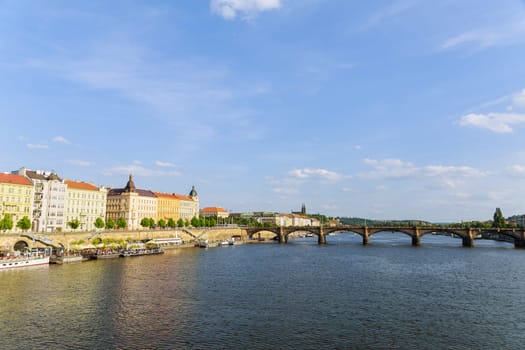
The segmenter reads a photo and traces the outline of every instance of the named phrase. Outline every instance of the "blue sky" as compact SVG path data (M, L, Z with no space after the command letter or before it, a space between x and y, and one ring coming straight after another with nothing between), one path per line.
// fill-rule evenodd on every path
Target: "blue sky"
M308 211L337 216L356 216L383 219L420 219L434 221L489 220L497 206L506 216L525 213L525 141L525 1L451 0L434 1L418 0L369 1L347 0L266 0L92 1L86 2L0 0L0 116L2 123L0 172L22 168L54 170L64 177L112 187L123 187L130 173L134 175L137 187L186 194L195 185L201 198L201 206L222 206L234 212L260 210L291 212L305 203Z

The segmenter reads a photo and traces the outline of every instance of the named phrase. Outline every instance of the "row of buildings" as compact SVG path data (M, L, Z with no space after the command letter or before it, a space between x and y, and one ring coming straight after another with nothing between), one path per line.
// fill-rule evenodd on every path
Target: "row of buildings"
M37 171L22 168L11 173L0 173L0 219L9 214L14 223L24 217L28 217L31 222L31 230L37 232L47 232L62 231L67 229L67 223L75 220L79 221L81 230L95 230L94 224L97 218L116 221L120 218L124 218L128 229L139 229L142 218L152 218L156 220L189 220L199 215L199 198L194 186L188 195L162 193L136 188L131 174L124 188L112 188L98 187L91 183L68 180L63 179L53 172Z
M116 222L121 218L125 220L127 229L141 229L141 221L145 218L152 218L156 221L173 219L176 223L180 219L189 221L195 217L217 217L219 223L242 222L242 219L252 220L264 225L281 226L319 226L319 220L307 216L304 203L300 212L285 214L274 212L252 212L231 214L222 207L210 207L199 209L199 198L194 185L188 195L158 192L137 188L131 174L124 188L111 188L99 187L91 183L63 179L53 172L26 169L22 168L10 173L0 173L0 221L7 213L15 224L24 217L29 217L31 224L31 232L54 232L68 230L68 222L78 221L79 225L78 230L91 231L95 229L95 222L99 217L106 222L110 219Z

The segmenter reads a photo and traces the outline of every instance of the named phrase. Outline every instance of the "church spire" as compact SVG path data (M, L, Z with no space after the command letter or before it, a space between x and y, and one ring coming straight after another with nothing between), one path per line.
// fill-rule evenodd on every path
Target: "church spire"
M189 194L189 196L193 198L197 198L198 196L197 192L194 185L193 185L191 190Z
M134 183L133 180L131 173L129 176L129 179L127 183L125 189L124 187L124 192L136 192L136 188Z

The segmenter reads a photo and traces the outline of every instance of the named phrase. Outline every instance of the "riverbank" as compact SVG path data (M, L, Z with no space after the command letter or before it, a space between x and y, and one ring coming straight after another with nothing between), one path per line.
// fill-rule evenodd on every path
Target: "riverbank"
M115 230L92 232L81 231L67 232L33 233L0 233L0 249L4 249L8 251L16 250L16 247L43 247L47 246L60 247L67 250L78 250L93 245L92 241L113 241L144 242L156 239L180 239L190 245L199 240L207 240L210 242L217 242L229 239L233 237L238 241L248 241L249 239L245 230L241 228L220 228L194 228L172 229L144 230L133 231L125 230Z

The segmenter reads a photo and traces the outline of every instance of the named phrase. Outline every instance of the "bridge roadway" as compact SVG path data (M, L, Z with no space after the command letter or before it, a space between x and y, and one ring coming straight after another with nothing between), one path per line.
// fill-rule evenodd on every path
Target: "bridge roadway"
M385 226L360 226L338 225L339 226L327 227L303 226L279 227L245 228L248 237L252 238L257 233L266 231L275 233L278 239L279 243L287 243L289 235L295 232L306 232L311 233L317 236L319 244L326 244L326 236L331 233L338 232L352 232L362 236L363 244L368 246L370 237L379 232L398 232L406 234L412 238L412 245L419 246L421 237L427 234L436 234L455 235L461 237L463 246L468 247L473 247L475 239L480 237L486 239L495 239L495 237L507 237L513 240L516 248L525 248L525 229L519 228L458 228L439 226L419 226L407 227Z

